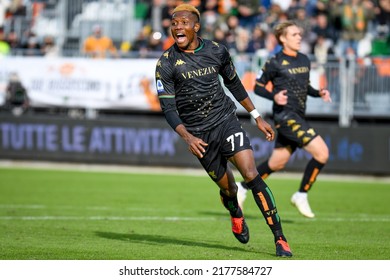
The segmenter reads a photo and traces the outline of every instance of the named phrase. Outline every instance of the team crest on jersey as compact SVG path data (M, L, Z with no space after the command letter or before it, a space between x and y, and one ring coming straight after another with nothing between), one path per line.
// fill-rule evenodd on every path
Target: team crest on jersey
M164 88L162 83L161 80L157 80L156 82L157 92L160 93L164 91Z
M215 171L212 171L208 172L209 176L215 179L217 178L216 173L215 175Z
M180 59L176 61L175 66L178 66L186 64L183 60Z
M282 65L289 65L289 62L285 60L283 60L282 63Z

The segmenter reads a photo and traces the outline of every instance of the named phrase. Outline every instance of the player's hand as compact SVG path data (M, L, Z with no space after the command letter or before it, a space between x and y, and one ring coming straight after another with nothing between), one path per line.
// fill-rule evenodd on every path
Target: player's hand
M286 105L287 103L288 96L287 95L287 90L283 90L279 91L276 95L275 93L274 99L275 103L279 105Z
M271 125L266 122L265 120L260 117L259 116L256 120L256 123L259 129L259 130L263 132L265 136L267 141L273 141L275 136L274 130L272 129Z
M205 147L206 147L209 145L201 139L194 136L190 137L191 138L186 139L186 141L188 145L189 151L194 155L199 158L203 158L204 155L206 151Z
M330 96L330 92L326 89L322 89L320 90L320 94L321 98L325 101L323 102L332 102L332 100Z

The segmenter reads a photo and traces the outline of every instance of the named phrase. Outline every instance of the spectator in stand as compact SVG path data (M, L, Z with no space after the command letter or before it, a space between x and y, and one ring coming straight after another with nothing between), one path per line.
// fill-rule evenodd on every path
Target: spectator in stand
M305 54L309 54L311 51L311 47L313 43L315 40L315 38L313 38L312 27L312 23L311 19L307 14L305 8L301 6L297 7L296 6L295 12L292 16L292 18L297 25L298 26L302 29L302 33L301 34L302 38L301 43L301 47L300 51Z
M241 27L240 28L238 17L235 15L232 14L228 16L226 20L226 26L224 26L225 30L226 38L227 45L225 46L229 49L227 50L232 50L236 49L236 43L238 31Z
M252 33L251 38L248 44L247 52L250 53L254 53L258 51L258 50L265 49L265 43L266 33L260 26L256 26L253 30Z
M376 13L377 15L376 20L377 28L376 26L377 36L382 37L389 37L390 31L390 1L388 0L379 0L377 9Z
M270 8L266 13L264 16L264 22L268 29L268 30L265 31L270 31L279 23L283 21L287 20L287 15L283 10L280 5L276 4L272 4Z
M248 29L243 28L239 28L237 33L236 40L235 49L230 50L232 54L234 61L236 65L236 71L239 76L239 77L243 77L244 73L249 69L250 69L251 64L251 60L249 55L248 54L248 46L250 39L250 34Z
M24 0L12 0L6 10L5 15L6 20L5 25L5 27L6 25L8 30L15 30L19 25L20 27L21 20L26 17L27 13L27 8L25 4L24 5Z
M370 1L364 0L349 0L345 1L341 0L335 0L331 5L331 17L340 17L341 23L341 32L339 40L339 56L343 56L347 54L357 56L358 54L358 44L366 35L369 23L375 16L374 4Z
M5 38L5 34L3 28L0 27L0 58L9 55L11 50L9 43L7 42Z
M162 20L162 9L164 5L165 1L163 0L153 0L151 6L150 4L146 14L146 24L144 25L150 25L154 31L159 32L163 32L165 36L166 31L163 28L161 24Z
M259 17L261 9L260 2L259 0L237 0L237 14L239 21L241 27L251 29L255 27L255 26L259 21Z
M272 56L273 56L282 50L282 47L278 42L273 32L268 32L266 35L266 41L265 39L266 44L265 44L267 52L269 57Z
M324 14L328 16L329 16L330 2L329 0L317 0L313 9L313 16L315 16L319 14Z
M28 56L42 56L42 54L41 50L42 50L39 38L36 36L33 36L29 37L27 42L23 50L23 55Z
M287 12L287 10L291 7L293 0L272 0L271 3L272 3L271 8L276 5L282 10L280 11Z
M170 29L172 12L176 6L176 0L166 0L166 2L161 11L161 23L163 30L165 36L170 36Z
M324 36L320 35L319 35L316 40L313 47L313 53L315 57L315 61L317 62L320 67L322 67L327 63L328 59L328 55L333 54L333 50L332 45L329 40L327 40ZM320 86L320 88L325 88L325 86Z
M6 37L6 41L7 41L10 47L10 54L13 55L19 55L19 56L23 55L23 47L20 39L17 32L15 31L10 31Z
M333 47L337 41L336 31L335 30L333 26L329 23L328 18L326 14L321 12L315 18L316 22L312 30L316 38L321 37L329 43L326 44L330 44Z
M9 6L10 2L10 0L0 0L0 28L3 28L5 23L6 13L7 10Z
M226 39L226 35L223 29L219 26L217 26L214 31L212 40L219 44L226 46L224 47L228 46L228 43Z
M17 50L22 48L21 41L19 37L17 32L15 31L10 31L6 37L7 37L6 39L10 46L12 50Z
M59 48L58 47L53 36L48 35L46 36L45 36L43 40L41 52L43 56L48 57L58 57L60 54Z
M27 14L27 8L24 3L24 0L12 0L7 9L6 10L6 18L8 18L20 16L26 16Z
M148 24L147 26L144 26L137 35L137 36L132 45L132 50L134 51L138 51L140 56L142 57L146 57L149 42L149 38L152 32L151 28Z
M218 0L208 0L204 5L201 20L202 29L201 30L201 34L202 38L208 39L212 39L213 35L213 32L216 28L219 23L220 19L220 16L218 10Z
M103 31L101 25L95 25L93 28L93 33L84 40L82 47L82 53L88 57L97 58L101 58L112 57L117 58L118 56L117 48L115 46L111 38L105 35L103 35Z
M6 93L5 108L13 113L14 115L19 116L28 109L29 105L29 101L28 97L27 90L22 83L17 73L11 73L9 79L8 83L6 87Z

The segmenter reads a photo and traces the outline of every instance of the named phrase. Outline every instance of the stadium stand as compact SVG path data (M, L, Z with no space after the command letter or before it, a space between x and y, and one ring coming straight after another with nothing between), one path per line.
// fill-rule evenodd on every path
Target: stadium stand
M329 88L333 96L333 106L324 106L315 100L308 100L308 116L337 117L341 110L347 110L348 102L353 102L354 108L352 113L370 118L380 116L390 119L390 77L389 73L390 37L390 1L348 0L346 4L364 6L368 15L365 19L366 36L358 42L360 48L349 57L343 51L341 38L343 15L335 13L332 9L337 1L331 0L259 1L259 5L248 7L252 10L251 23L258 22L254 26L244 19L239 10L247 1L231 0L196 1L156 0L151 1L137 0L10 0L0 2L0 27L3 32L4 41L11 45L10 56L32 55L41 56L46 55L42 48L47 40L52 39L57 48L55 54L64 57L81 57L81 44L90 33L93 25L99 24L113 41L123 58L156 58L161 54L161 50L171 44L164 22L169 16L172 6L184 2L195 3L204 16L201 36L217 40L223 40L235 58L240 76L252 77L256 75L267 58L278 50L278 45L272 44L271 31L273 26L281 20L294 19L301 23L305 31L303 51L312 59L314 68L318 74L314 79L321 85ZM258 42L252 42L255 27L264 32ZM139 35L145 31L144 40L140 49ZM220 31L220 38L215 38L215 28ZM270 112L270 106L264 105L264 113ZM342 101L341 94L347 95L346 103ZM319 45L320 38L325 38L325 44ZM260 46L257 51L253 51L253 46ZM360 13L358 18L365 16ZM236 22L234 27L230 22Z

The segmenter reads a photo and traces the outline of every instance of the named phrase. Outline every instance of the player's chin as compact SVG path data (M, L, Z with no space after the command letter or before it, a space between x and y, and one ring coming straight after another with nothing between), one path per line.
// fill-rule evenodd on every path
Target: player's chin
M181 49L185 49L184 50L188 48L189 44L188 40L184 40L181 38L175 38L175 42L177 46Z

